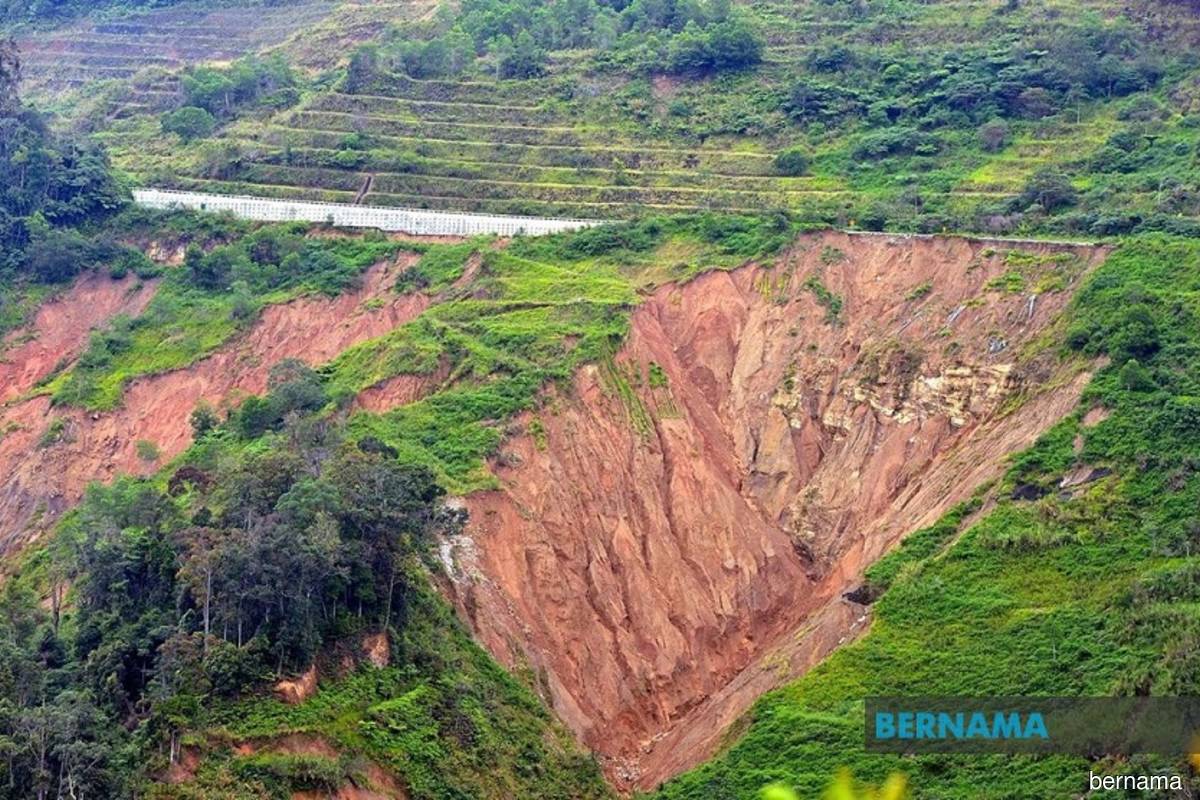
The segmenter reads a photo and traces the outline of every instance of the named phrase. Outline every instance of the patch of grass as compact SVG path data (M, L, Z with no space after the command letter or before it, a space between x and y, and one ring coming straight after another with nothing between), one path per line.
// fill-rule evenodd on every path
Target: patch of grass
M311 239L297 226L266 226L230 245L221 246L207 254L190 250L187 265L167 273L145 311L136 318L116 317L105 330L94 333L75 366L38 389L51 395L56 405L77 405L93 410L111 409L119 405L126 384L138 377L183 368L210 354L253 323L263 306L285 302L308 292L335 295L352 287L360 274L371 265L394 254L400 246L378 236Z
M844 298L828 289L822 280L820 275L814 273L804 281L803 286L811 292L818 304L825 308L825 321L831 325L839 325L841 321L841 314L844 304Z

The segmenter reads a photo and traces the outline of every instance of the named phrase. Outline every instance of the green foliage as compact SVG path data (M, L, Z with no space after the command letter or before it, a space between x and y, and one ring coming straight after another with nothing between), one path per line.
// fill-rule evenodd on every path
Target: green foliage
M1194 400L1200 368L1196 298L1200 296L1200 247L1195 240L1143 238L1125 243L1094 273L1070 305L1068 346L1091 354L1110 354L1113 362L1096 373L1081 402L1080 414L1063 421L1017 457L980 518L981 497L956 508L936 524L912 535L867 571L868 586L878 598L870 631L791 685L762 698L750 713L748 730L715 760L663 786L655 798L754 797L762 785L780 780L804 796L816 796L840 768L849 767L858 778L878 783L891 772L902 772L922 795L974 799L983 785L995 796L1064 796L1085 791L1086 760L1072 757L889 756L862 751L863 696L1186 694L1197 691L1193 653L1196 625L1189 610L1198 560L1194 509L1200 498L1200 418ZM1018 487L1056 488L1068 469L1105 464L1114 474L1064 492L1022 492ZM1111 415L1093 428L1080 426L1081 410L1102 405ZM1159 759L1146 768L1180 768ZM1124 356L1139 351L1136 372Z
M162 456L158 447L153 441L142 439L135 442L135 448L138 456L141 460L149 462L155 462Z
M67 421L64 417L55 417L47 426L38 440L38 448L44 448L51 447L59 443L65 439L68 434Z
M841 314L844 304L844 298L834 293L825 286L820 275L814 273L807 278L803 284L813 295L818 304L825 308L825 321L831 325L841 324Z
M402 292L421 290L434 294L443 291L461 277L468 261L479 252L484 245L484 241L474 241L460 244L444 245L439 244L429 246L416 264L402 273L396 283L396 290Z
M5 188L0 194L0 286L20 277L48 283L65 281L94 264L104 255L91 243L63 228L106 217L125 204L124 194L113 181L105 154L88 143L52 132L42 114L21 105L17 93L19 64L12 44L0 38L0 185Z
M236 759L233 765L234 773L241 777L260 781L268 787L277 786L282 789L293 791L335 791L349 778L346 767L341 761L323 756L291 754L260 753Z
M93 409L112 408L119 402L125 385L136 377L184 367L209 354L255 319L263 304L283 302L309 291L335 295L353 286L364 269L396 252L398 246L381 238L318 239L306 236L297 226L266 226L231 243L205 252L198 247L189 248L182 269L168 271L147 309L136 318L117 317L107 329L92 334L89 346L73 368L44 387L57 404L80 405Z
M215 128L216 120L208 110L194 106L185 106L162 116L162 128L164 132L177 134L185 141L209 136Z
M791 148L779 153L774 160L775 171L782 175L792 177L798 177L804 175L808 169L809 160L805 151L800 148Z
M281 55L277 54L264 60L251 56L242 59L227 67L194 67L184 74L181 80L186 106L170 115L168 119L174 119L190 108L198 108L210 116L198 118L194 112L187 112L187 118L192 124L209 122L214 118L229 118L245 108L260 105L271 108L290 107L299 97L294 88L296 81L291 69Z

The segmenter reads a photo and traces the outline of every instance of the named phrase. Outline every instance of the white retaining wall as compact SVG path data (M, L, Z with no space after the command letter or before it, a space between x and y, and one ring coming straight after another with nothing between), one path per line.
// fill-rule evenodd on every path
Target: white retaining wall
M373 228L418 235L467 236L486 234L509 236L516 234L539 235L572 230L604 224L599 220L545 218L447 212L415 209L276 199L248 196L201 193L145 188L132 190L137 205L158 209L178 208L215 212L229 212L240 218L273 222L302 221L331 223L336 226Z

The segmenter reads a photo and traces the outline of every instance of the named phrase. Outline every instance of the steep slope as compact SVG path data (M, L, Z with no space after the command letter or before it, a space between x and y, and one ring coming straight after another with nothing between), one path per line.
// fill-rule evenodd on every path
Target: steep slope
M905 773L915 796L968 800L984 797L1090 797L1089 775L1179 775L1186 788L1178 796L1194 795L1198 780L1185 754L1130 757L893 756L864 751L863 697L877 696L1195 696L1200 680L1196 603L1199 596L1196 509L1200 496L1196 399L1200 242L1156 237L1123 242L1081 287L1064 317L1068 349L1111 361L1097 369L1077 408L1015 459L983 503L972 502L912 536L868 570L868 582L879 595L870 632L794 683L759 700L715 759L667 784L656 799L758 798L765 782L781 782L802 797L819 797L835 772L848 768L859 781L877 785L893 772Z
M77 280L69 289L40 306L29 324L8 334L0 347L0 403L8 402L33 388L36 384L75 359L86 348L90 332L120 313L134 317L143 310L154 294L154 281L144 282L132 277L114 280L98 272L92 272Z
M416 259L408 253L368 270L360 288L334 298L306 297L266 308L250 330L192 367L139 378L127 387L121 406L107 413L54 407L49 396L35 396L0 408L0 474L7 476L0 490L0 553L52 527L59 514L76 503L91 480L110 480L118 474L148 475L182 451L191 441L190 414L202 400L218 406L265 391L269 368L284 358L299 358L314 364L326 361L353 344L382 334L418 315L429 302L422 295L395 295L391 289L397 273ZM63 300L43 307L34 325L35 338L23 346L31 352L12 352L15 367L28 374L39 361L16 362L23 353L32 359L39 342L54 342L67 359L80 350L88 327L106 321L105 310L133 312L135 305L149 301L148 289L139 290L120 307L105 299L111 294L121 298L129 288L106 277L85 276ZM160 456L148 459L139 455L139 441L152 441ZM66 338L75 331L74 343Z
M804 668L834 645L861 612L836 608L841 594L855 587L860 571L904 534L931 521L1002 471L1005 456L1025 446L1074 406L1087 374L1037 354L1036 340L1063 307L1070 285L1104 256L1099 248L996 244L941 238L864 237L828 234L803 237L772 269L750 266L659 288L636 310L627 345L613 361L583 369L571 392L551 396L492 464L504 489L468 497L472 523L453 551L456 601L484 644L506 664L530 663L563 719L604 758L610 777L623 788L651 786L710 753L722 729L762 691ZM809 620L833 620L792 652L776 649Z

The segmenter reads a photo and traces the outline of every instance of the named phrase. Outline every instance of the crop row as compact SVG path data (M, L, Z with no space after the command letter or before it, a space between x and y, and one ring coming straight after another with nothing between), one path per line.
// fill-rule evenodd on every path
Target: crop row
M620 147L634 151L657 148L640 146L646 141L609 126L543 126L412 120L334 112L301 110L291 115L286 123L292 128L408 138L473 141L484 140L494 145L514 144L567 147L571 148Z
M463 80L417 79L401 75L394 75L389 77L387 86L372 89L376 96L392 97L413 100L491 104L528 105L531 99L543 100L553 98L568 99L573 90L570 80L551 78L520 80L481 81Z
M418 157L415 153L388 149L355 151L302 147L274 148L265 154L260 150L255 160L279 165L357 170L361 172L419 174L469 179L502 180L585 185L626 185L667 188L724 188L774 192L796 192L837 188L836 180L820 178L790 178L769 176L725 175L705 170L668 170L579 167L557 167L490 161L443 160Z
M709 171L721 174L747 176L772 176L772 164L769 155L698 149L638 148L594 146L582 148L576 146L533 144L506 144L487 140L437 139L426 136L389 136L375 135L371 137L372 145L410 151L424 158L451 161L490 162L555 167L611 169L618 165L626 169L674 171L679 170ZM264 143L282 147L306 147L336 149L342 146L349 129L335 130L299 129L275 126L263 130L257 135Z
M374 176L372 192L386 194L429 195L462 199L483 196L505 199L525 199L544 202L617 204L621 203L666 206L758 207L765 208L786 206L802 195L833 195L837 192L764 192L745 190L624 186L597 186L537 183L521 181L468 179L412 174L388 173ZM315 188L351 193L364 185L365 175L355 172L253 163L241 166L236 175L238 179L253 183Z
M557 117L553 111L525 105L471 103L459 101L439 101L417 100L382 96L331 93L321 95L308 104L307 111L325 112L395 119L453 122L496 123L507 125L542 126L555 121Z

